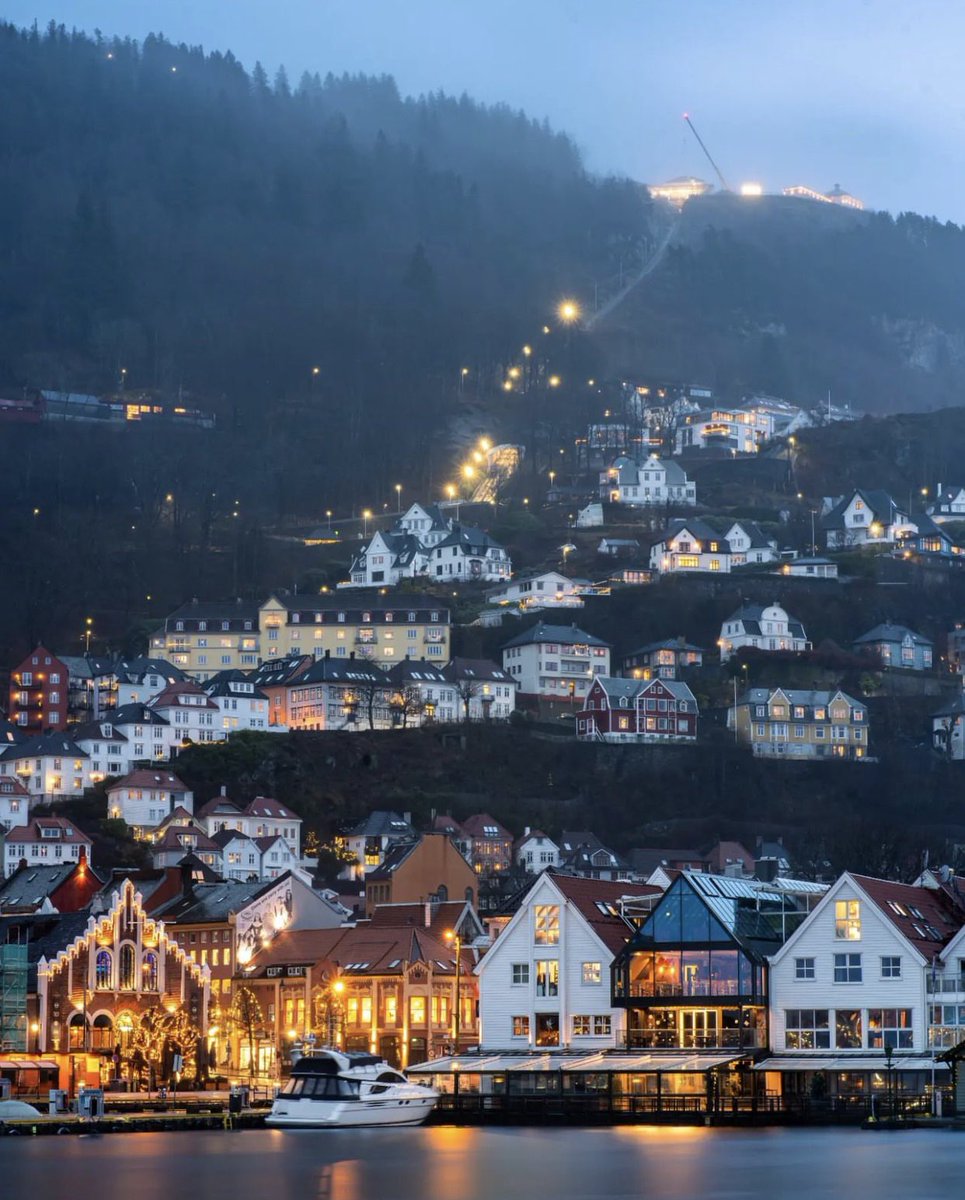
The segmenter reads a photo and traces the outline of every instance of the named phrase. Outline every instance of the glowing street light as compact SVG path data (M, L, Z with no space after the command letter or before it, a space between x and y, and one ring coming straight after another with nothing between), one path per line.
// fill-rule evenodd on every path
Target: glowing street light
M565 300L558 305L557 314L560 320L565 324L572 324L579 320L581 313L579 305L574 300Z
M362 513L363 521L363 537L367 537L367 528L368 520L372 518L372 512L368 509L364 509Z
M446 940L452 944L455 957L455 1002L453 1010L453 1034L454 1052L458 1053L460 1030L460 984L462 940L460 935L457 931L449 930L444 935Z
M484 437L480 439L479 444L482 451L488 452L491 448L492 444L489 438Z
M513 391L513 385L511 380L508 379L503 382L502 387L504 391L509 392Z
M90 617L85 618L85 627L83 635L85 639L85 655L89 655L90 643L92 632L93 619Z
M519 378L521 374L521 370L518 366L514 366L509 369L507 373L510 379L515 380Z
M472 479L475 473L473 466L469 463L465 463L462 469L464 477L468 480Z
M531 356L532 352L532 348L529 344L522 346L522 352L525 357Z
M320 367L316 365L312 367L311 372L314 377L320 376Z
M549 386L553 388L559 387L561 383L561 378L557 375L551 375L548 380Z
M401 515L401 500L402 484L396 484L395 489L397 496L397 513Z

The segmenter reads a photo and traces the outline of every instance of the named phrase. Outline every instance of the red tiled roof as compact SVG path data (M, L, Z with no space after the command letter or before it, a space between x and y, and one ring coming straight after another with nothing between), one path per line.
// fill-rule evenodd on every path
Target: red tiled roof
M637 898L662 895L663 889L651 885L597 880L559 874L551 870L549 874L553 882L564 896L571 901L603 943L615 953L622 949L634 931L628 922L600 909L597 904L615 904L622 898Z
M46 817L33 819L25 826L14 826L7 834L8 844L33 843L50 843L92 845L92 839L85 834L71 821L56 817ZM41 830L59 827L61 833L56 837L43 837Z
M117 789L134 787L145 788L158 787L173 791L188 791L187 786L174 774L166 771L143 768L134 770L115 782L107 789L109 794Z
M942 948L958 932L965 920L961 912L944 893L921 886L910 885L859 875L850 876L873 902L879 910L919 951L928 960L941 954Z
M247 968L250 973L261 973L266 967L280 963L311 963L331 969L337 966L347 981L353 976L400 975L405 964L416 961L431 962L434 971L440 975L455 974L453 953L449 946L435 938L426 930L407 927L373 927L372 922L362 922L355 926L344 926L338 929L285 931L277 935L268 946L256 953ZM473 965L471 952L464 949L462 971L468 974Z
M512 841L512 836L497 820L487 813L480 813L467 817L461 824L465 833L474 838L480 838L494 836L484 833L485 827L492 827L496 829L496 838Z
M167 707L183 707L193 709L208 709L219 710L219 706L196 684L190 681L170 683L156 696L150 700L149 707L156 710ZM204 698L204 704L193 703L186 705L181 704L180 697L186 695Z
M264 817L297 821L302 819L286 806L273 798L261 796L257 796L242 809L243 815L249 816Z
M241 807L225 795L217 795L205 803L196 814L198 818L205 818L215 815L222 815L232 817L241 815Z
M156 852L182 849L186 852L199 850L220 851L221 847L206 835L204 831L195 826L177 826L171 825L165 831L162 837L153 844ZM186 845L183 839L189 835L193 840L193 844Z
M14 777L6 777L0 780L0 796L29 797L30 795L29 791L19 780Z

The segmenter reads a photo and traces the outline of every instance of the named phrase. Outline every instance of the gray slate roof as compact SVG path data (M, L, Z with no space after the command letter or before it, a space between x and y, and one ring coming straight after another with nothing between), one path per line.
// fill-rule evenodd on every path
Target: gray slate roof
M540 621L533 627L522 632L502 646L503 650L512 647L535 644L553 643L564 644L582 644L610 648L610 644L580 629L575 625L551 625Z

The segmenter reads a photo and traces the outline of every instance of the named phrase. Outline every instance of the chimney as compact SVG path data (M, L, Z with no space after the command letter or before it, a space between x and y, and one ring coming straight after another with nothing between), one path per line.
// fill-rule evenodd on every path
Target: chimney
M531 827L527 825L524 827L523 836L525 838L529 836L531 832Z
M226 785L222 784L220 788L220 795L225 798L227 795Z
M183 897L187 898L192 896L194 891L194 881L191 866L183 861L180 865L181 885L181 893Z
M427 900L424 905L424 923L426 928L431 927L432 919L433 906L431 902Z

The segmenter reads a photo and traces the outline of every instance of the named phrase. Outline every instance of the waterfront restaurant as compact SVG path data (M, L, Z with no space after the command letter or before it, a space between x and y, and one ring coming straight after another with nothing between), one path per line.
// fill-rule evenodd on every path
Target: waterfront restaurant
M723 1091L719 1077L730 1070L737 1056L731 1051L690 1053L630 1053L603 1051L589 1054L529 1054L465 1055L438 1059L407 1068L410 1077L430 1083L441 1092L440 1109L454 1114L480 1112L516 1117L548 1115L560 1112L576 1117L594 1115L614 1119L664 1114L709 1114L721 1109ZM728 1110L765 1111L767 1098L749 1093L727 1098Z
M762 1112L779 1107L780 1097L767 1094L767 1077L752 1066L767 1053L767 959L806 916L806 909L826 891L824 885L779 880L773 884L683 871L613 961L611 969L612 1004L627 1011L623 1047L591 1053L461 1055L409 1067L412 1075L430 1078L443 1094L441 1108L464 1112L477 1108L513 1115L561 1106L564 1112L594 1112L612 1117L670 1113Z

